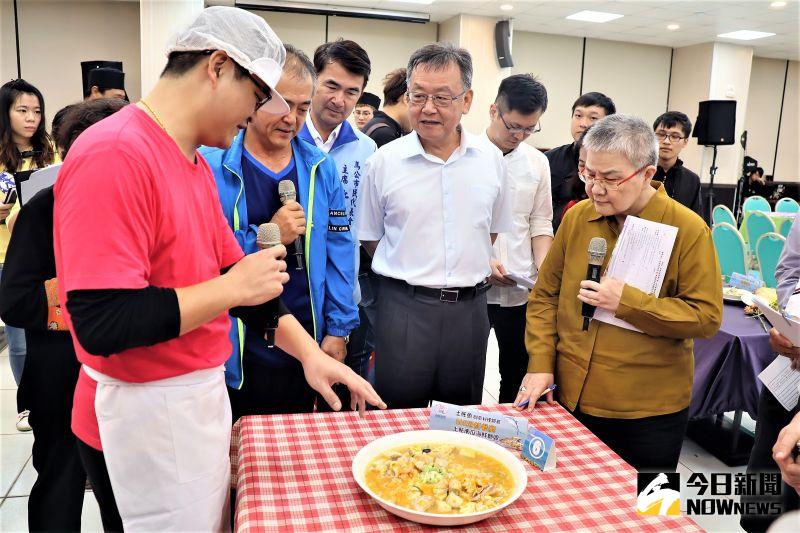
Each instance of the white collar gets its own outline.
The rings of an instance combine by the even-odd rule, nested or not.
[[[509,152],[502,154],[504,158],[510,158],[515,156],[519,154],[523,154],[523,150],[528,149],[523,147],[527,143],[523,140],[518,146]],[[496,148],[502,153],[501,149],[495,145],[488,135],[488,130],[484,130],[483,135],[484,140],[489,143]],[[529,147],[531,145],[526,145]]]
[[[462,156],[469,150],[475,150],[484,151],[487,147],[485,143],[492,143],[487,139],[485,142],[480,136],[474,135],[466,131],[460,124],[461,132],[460,146],[455,150]],[[401,138],[404,142],[404,149],[400,152],[400,157],[407,158],[418,155],[424,156],[428,155],[420,141],[417,133],[414,129],[411,133]]]
[[[308,129],[311,135],[315,142],[320,141],[318,142],[322,144],[326,144],[329,142],[332,144],[337,138],[342,126],[341,122],[331,133],[328,139],[324,139],[320,133],[316,128],[313,122],[312,116],[309,110],[309,115],[307,121],[306,121]]]

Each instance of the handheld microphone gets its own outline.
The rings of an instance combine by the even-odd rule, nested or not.
[[[274,223],[263,223],[258,228],[256,240],[259,249],[266,249],[274,247],[281,244],[280,230],[278,225]]]
[[[278,225],[274,223],[263,223],[258,228],[256,240],[259,249],[266,249],[274,247],[281,244],[280,230]],[[267,341],[268,347],[273,348],[275,345],[275,332],[278,328],[279,314],[279,302],[278,297],[266,303],[267,311],[265,340]]]
[[[586,279],[600,283],[601,274],[600,270],[607,251],[607,244],[605,239],[601,237],[596,237],[591,239],[588,249],[589,258]],[[588,331],[589,323],[597,307],[583,302],[582,307],[583,324],[582,331]]]
[[[278,187],[279,198],[282,205],[285,205],[291,201],[296,201],[297,194],[294,184],[291,180],[286,179],[279,182]],[[294,244],[294,252],[292,253],[296,260],[296,270],[303,270],[303,256],[302,251],[303,249],[301,237],[298,236]]]

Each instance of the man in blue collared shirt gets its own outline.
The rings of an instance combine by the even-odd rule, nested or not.
[[[360,376],[367,378],[369,360],[374,344],[372,329],[374,323],[375,305],[371,282],[368,273],[359,273],[359,248],[356,230],[356,221],[365,161],[376,151],[375,142],[363,133],[353,128],[347,120],[367,84],[371,69],[369,57],[362,47],[353,41],[341,39],[321,45],[316,49],[313,60],[317,76],[316,88],[307,120],[298,136],[314,144],[321,150],[331,156],[336,164],[344,191],[346,216],[352,232],[354,243],[353,252],[358,276],[353,296],[359,307],[360,326],[347,339],[340,342],[335,339],[321,348],[330,354],[341,354],[334,357],[348,365]],[[344,405],[348,405],[350,399],[345,388],[337,388]],[[326,409],[325,402],[319,402],[322,409]]]

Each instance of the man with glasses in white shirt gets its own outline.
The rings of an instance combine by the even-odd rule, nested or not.
[[[472,60],[468,52],[447,43],[428,44],[412,54],[407,67],[409,114],[413,132],[382,147],[367,162],[359,221],[359,239],[373,257],[372,268],[380,277],[376,339],[375,383],[391,407],[424,407],[433,399],[461,405],[481,402],[489,326],[486,303],[486,279],[490,274],[491,247],[497,233],[511,231],[511,198],[507,191],[503,156],[486,138],[468,133],[460,126],[461,116],[469,111],[472,101]]]
[[[489,320],[494,329],[499,348],[500,391],[498,400],[502,403],[512,403],[515,399],[521,382],[526,373],[528,358],[525,342],[526,310],[529,291],[506,276],[510,273],[534,279],[553,241],[552,219],[553,215],[549,162],[544,154],[524,141],[532,134],[541,130],[540,120],[547,107],[547,93],[545,87],[530,74],[518,74],[506,78],[501,82],[495,102],[490,107],[490,124],[484,135],[503,153],[507,168],[507,188],[511,196],[513,227],[510,232],[498,234],[493,247],[492,273],[489,282],[492,286],[487,295]]]

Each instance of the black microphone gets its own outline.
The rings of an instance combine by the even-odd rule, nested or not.
[[[591,239],[588,250],[589,257],[587,273],[586,279],[600,283],[601,274],[600,270],[607,251],[607,244],[605,239],[601,237],[596,237]],[[590,321],[594,314],[596,307],[586,303],[582,303],[582,307],[583,325],[582,330],[587,332]]]
[[[281,180],[278,185],[279,198],[282,205],[286,205],[289,201],[296,201],[296,190],[294,184],[291,180],[285,179],[287,180]],[[298,236],[294,244],[294,250],[293,254],[296,259],[296,270],[303,270],[303,252],[302,239]]]
[[[274,223],[263,223],[258,228],[256,241],[259,249],[266,249],[274,247],[281,244],[280,230],[278,225]],[[279,314],[279,300],[277,297],[265,304],[268,308],[266,323],[266,331],[265,338],[269,348],[275,347],[275,332],[278,328]]]

